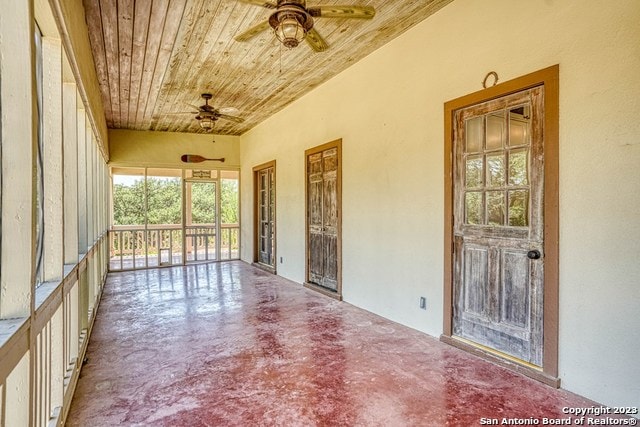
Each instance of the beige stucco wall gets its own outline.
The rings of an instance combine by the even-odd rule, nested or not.
[[[278,274],[300,283],[304,278],[304,150],[338,138],[343,138],[343,290],[345,301],[437,337],[442,332],[443,268],[443,103],[480,89],[484,76],[493,69],[502,82],[555,64],[560,64],[560,375],[563,387],[610,406],[640,406],[640,314],[640,131],[638,112],[640,93],[640,1],[618,0],[605,5],[575,0],[458,0],[241,137],[243,260],[252,261],[252,166],[275,159],[277,163],[277,238]],[[419,296],[427,297],[427,311],[418,309]]]
[[[111,158],[109,164],[111,166],[162,167],[211,169],[237,169],[240,165],[240,148],[239,137],[204,134],[118,130],[109,129],[109,134]],[[192,164],[183,163],[180,159],[183,154],[195,154],[209,158],[225,157],[225,162],[207,162]]]

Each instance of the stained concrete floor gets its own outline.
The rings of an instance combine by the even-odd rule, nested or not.
[[[238,261],[174,268],[109,274],[87,353],[88,361],[83,368],[67,422],[69,426],[479,426],[484,419],[516,418],[521,419],[567,419],[562,408],[589,407],[596,404],[568,392],[549,387],[460,351],[424,334],[345,303],[339,302]]]

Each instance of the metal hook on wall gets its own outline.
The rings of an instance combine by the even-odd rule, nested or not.
[[[487,81],[491,75],[492,76],[494,77],[493,85],[492,83],[491,87],[492,87],[496,85],[498,81],[498,76],[496,72],[494,71],[490,71],[485,77],[482,83],[484,89],[485,88],[486,90],[487,86]]]

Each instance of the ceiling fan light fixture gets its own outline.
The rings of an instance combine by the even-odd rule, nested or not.
[[[277,26],[274,28],[276,36],[281,43],[286,47],[290,49],[297,47],[299,43],[303,41],[306,35],[306,31],[303,25],[299,20],[296,14],[290,13],[292,14],[280,14]]]
[[[235,41],[245,42],[255,37],[263,31],[271,27],[279,41],[289,49],[297,47],[304,39],[315,52],[324,52],[330,46],[314,28],[314,18],[341,18],[370,19],[374,17],[376,13],[374,7],[365,5],[354,5],[350,6],[340,5],[321,5],[307,8],[305,0],[236,0],[243,3],[247,3],[274,10],[266,22],[261,22],[247,29],[234,37]]]
[[[199,120],[199,124],[202,129],[208,132],[212,130],[214,126],[214,120],[210,117],[205,117],[207,116],[203,117],[195,117]]]

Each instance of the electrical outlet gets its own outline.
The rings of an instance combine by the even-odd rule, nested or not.
[[[420,308],[426,310],[426,298],[424,297],[420,297],[420,302],[419,304]]]

